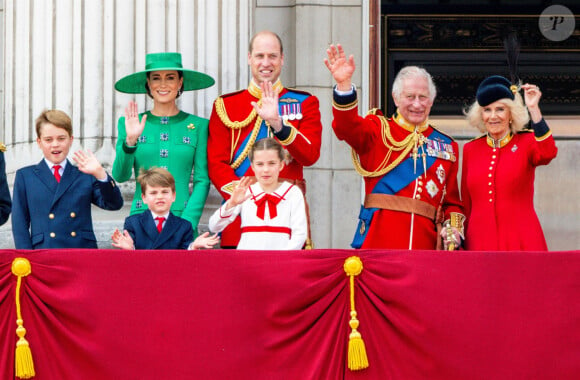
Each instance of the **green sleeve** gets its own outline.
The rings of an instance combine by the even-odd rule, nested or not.
[[[209,182],[207,160],[208,120],[200,118],[196,123],[198,136],[197,144],[194,155],[193,190],[181,217],[191,222],[194,230],[194,238],[198,236],[198,226],[204,207],[209,190]]]
[[[118,123],[118,137],[116,145],[116,156],[113,165],[112,172],[112,176],[118,183],[125,182],[131,178],[133,168],[135,159],[135,152],[138,147],[128,147],[125,142],[126,138],[125,123],[125,117],[120,117]]]

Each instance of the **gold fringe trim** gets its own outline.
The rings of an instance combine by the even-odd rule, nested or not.
[[[28,276],[31,272],[31,266],[29,261],[25,258],[15,258],[12,263],[12,273],[18,277],[17,281],[15,301],[16,302],[17,320],[17,326],[16,333],[19,339],[16,345],[15,362],[16,377],[23,379],[29,379],[35,376],[35,370],[30,346],[28,342],[25,338],[26,330],[23,325],[23,321],[21,311],[20,296],[20,292],[22,281],[22,277]]]
[[[353,371],[362,370],[368,368],[369,366],[365,345],[361,335],[358,330],[359,322],[355,308],[354,283],[354,277],[362,273],[363,267],[361,259],[356,256],[351,256],[345,260],[344,269],[347,276],[349,276],[350,288],[350,314],[351,318],[348,325],[351,327],[351,332],[349,336],[348,351],[348,368]]]

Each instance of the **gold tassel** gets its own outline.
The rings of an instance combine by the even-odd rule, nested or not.
[[[354,287],[354,277],[362,273],[363,267],[362,262],[358,256],[351,256],[345,260],[344,267],[347,276],[349,276],[350,288],[350,306],[351,306],[349,326],[351,327],[351,332],[349,336],[348,351],[348,368],[353,371],[365,369],[369,366],[365,345],[361,335],[358,330],[359,322],[355,308]]]
[[[17,281],[15,301],[16,302],[17,320],[17,326],[16,333],[19,339],[16,345],[15,358],[15,363],[16,377],[23,379],[29,379],[35,376],[34,364],[29,343],[25,338],[26,330],[23,326],[23,321],[21,313],[20,296],[22,277],[28,276],[31,272],[31,266],[29,261],[24,258],[17,258],[13,260],[12,267],[12,273],[18,277]]]

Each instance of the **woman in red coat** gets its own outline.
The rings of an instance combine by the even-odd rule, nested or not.
[[[461,190],[466,219],[465,240],[465,248],[469,250],[499,251],[506,250],[547,250],[545,238],[533,205],[535,166],[548,164],[558,153],[551,131],[543,118],[538,105],[541,93],[537,86],[530,84],[521,85],[525,100],[525,106],[516,86],[512,86],[506,78],[499,76],[491,76],[482,81],[476,93],[476,101],[468,109],[466,113],[469,124],[479,129],[484,135],[465,144],[463,151],[462,183]],[[522,130],[528,123],[531,117],[532,130]]]

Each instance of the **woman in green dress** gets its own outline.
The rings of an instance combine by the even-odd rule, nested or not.
[[[209,190],[209,181],[207,167],[207,152],[208,120],[182,111],[177,106],[176,99],[185,91],[202,89],[212,86],[215,82],[210,76],[191,70],[183,69],[180,53],[155,53],[146,55],[146,69],[122,78],[116,82],[115,89],[121,92],[137,94],[146,93],[153,99],[153,108],[139,115],[137,104],[131,100],[125,110],[125,116],[118,120],[118,140],[116,146],[116,156],[113,166],[112,175],[117,182],[124,182],[130,179],[133,174],[138,175],[141,169],[145,170],[155,166],[165,168],[175,177],[176,187],[176,199],[171,208],[172,213],[191,222],[197,237],[197,228]],[[130,213],[132,215],[147,210],[147,206],[141,201],[141,187],[137,183]],[[191,193],[188,186],[193,170],[193,189]]]

